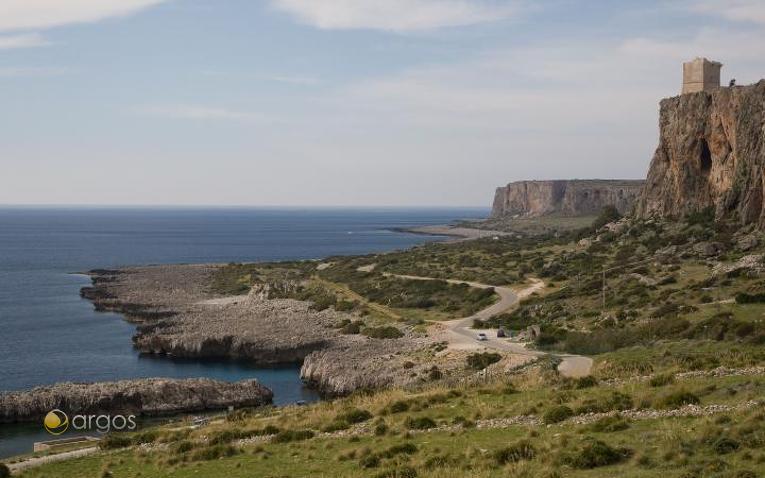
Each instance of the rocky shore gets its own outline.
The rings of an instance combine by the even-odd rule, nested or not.
[[[399,326],[405,336],[395,339],[374,339],[359,335],[343,335],[336,325],[345,320],[358,320],[355,316],[329,308],[321,311],[312,310],[311,303],[289,299],[268,299],[256,289],[243,296],[221,296],[211,291],[210,284],[218,265],[172,265],[91,271],[92,287],[83,288],[81,295],[91,301],[97,310],[119,312],[138,327],[133,340],[134,346],[142,353],[191,358],[246,360],[259,365],[303,364],[301,375],[307,384],[325,396],[345,395],[356,390],[405,385],[417,380],[426,380],[428,364],[407,357],[432,347],[432,338],[412,332],[408,326]]]
[[[63,383],[20,392],[8,392],[0,394],[0,424],[41,420],[50,410],[59,409],[70,415],[77,414],[132,414],[140,416],[155,416],[225,409],[230,406],[239,407],[254,407],[271,404],[273,393],[255,380],[248,380],[232,383],[208,379],[190,379],[180,380],[153,378],[89,384],[81,383]]]

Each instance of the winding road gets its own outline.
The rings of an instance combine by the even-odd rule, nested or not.
[[[507,287],[495,286],[461,280],[449,279],[445,281],[452,284],[466,284],[472,287],[483,289],[493,288],[500,300],[488,307],[468,317],[442,322],[446,327],[446,337],[451,347],[463,349],[468,348],[488,348],[513,354],[537,357],[551,355],[562,359],[557,370],[564,376],[574,378],[590,375],[593,363],[592,359],[584,356],[565,354],[549,354],[545,352],[527,349],[524,344],[490,336],[490,333],[496,335],[495,330],[478,330],[470,328],[476,319],[485,320],[504,312],[516,306],[520,300],[544,288],[545,284],[540,280],[534,280],[533,284],[528,287],[517,292]],[[442,280],[435,278],[385,273],[383,275],[412,280]],[[486,333],[487,341],[477,341],[477,335],[482,332]]]

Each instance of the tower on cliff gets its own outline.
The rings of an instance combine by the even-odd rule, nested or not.
[[[702,91],[710,91],[720,87],[720,80],[722,64],[718,62],[699,57],[689,62],[683,63],[683,79],[682,94],[691,93]]]

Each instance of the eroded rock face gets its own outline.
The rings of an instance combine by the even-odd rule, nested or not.
[[[623,214],[631,211],[632,207],[639,196],[643,182],[635,180],[551,180],[549,181],[526,181],[514,182],[497,189],[492,210],[492,217],[536,217],[552,214],[558,214],[566,216],[596,215],[606,206],[614,206]]]
[[[274,394],[255,380],[248,380],[232,383],[208,379],[189,379],[181,380],[156,378],[97,383],[63,383],[20,392],[9,392],[0,394],[0,423],[9,423],[39,420],[53,409],[62,410],[70,416],[74,414],[110,414],[118,413],[151,416],[222,409],[232,406],[239,407],[255,407],[270,404]]]
[[[666,99],[661,102],[660,123],[660,142],[652,161],[644,189],[636,207],[636,216],[644,218],[655,216],[675,219],[712,207],[717,219],[730,219],[739,221],[743,224],[756,224],[761,228],[765,227],[765,213],[763,206],[765,151],[765,80],[750,86],[718,89],[712,92],[702,92]]]

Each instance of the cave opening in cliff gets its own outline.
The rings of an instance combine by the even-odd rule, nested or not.
[[[701,172],[710,172],[712,165],[712,156],[707,141],[704,139],[701,140],[700,162]]]

